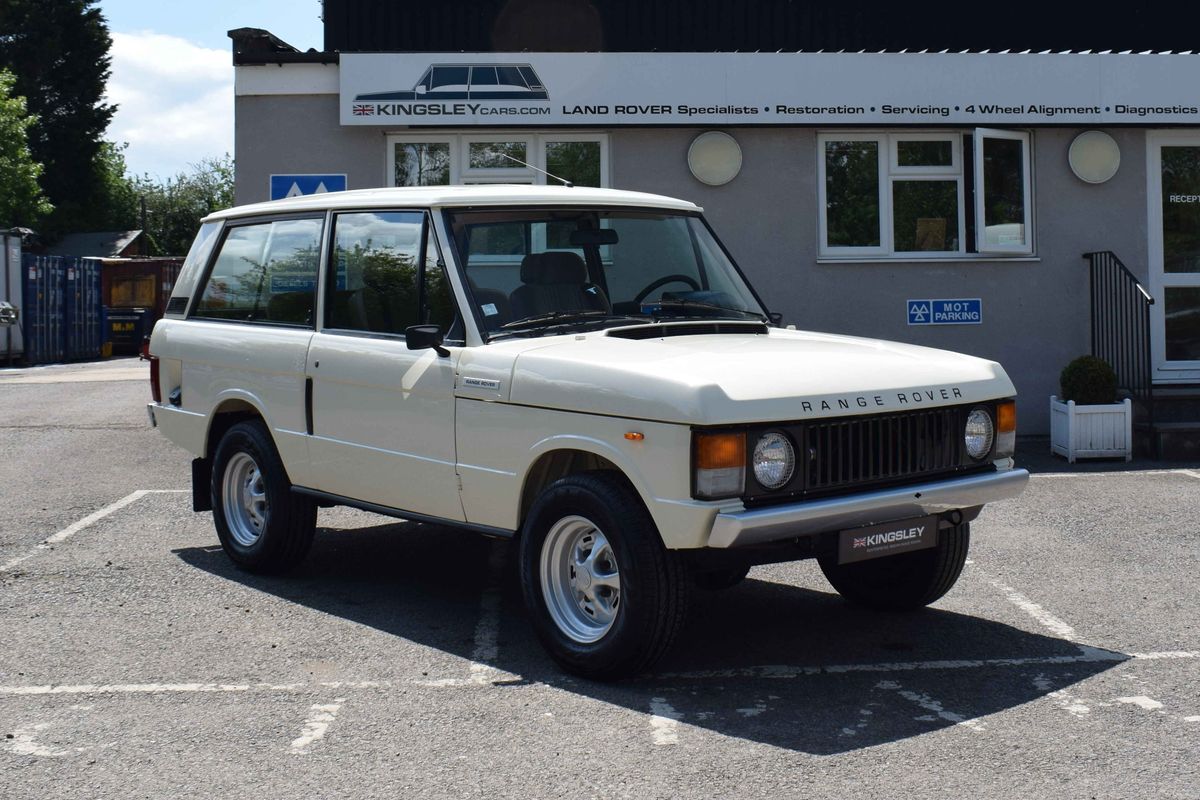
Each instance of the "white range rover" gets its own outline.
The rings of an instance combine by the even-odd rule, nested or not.
[[[911,609],[930,604],[952,588],[967,556],[970,524],[985,503],[1018,495],[1029,475],[1014,466],[1014,385],[995,362],[916,346],[781,328],[693,204],[668,197],[614,190],[496,185],[353,191],[295,198],[221,211],[205,219],[151,341],[152,423],[193,456],[193,508],[212,511],[220,543],[236,565],[255,571],[281,571],[304,559],[313,537],[318,507],[339,504],[516,539],[527,611],[545,647],[565,669],[592,678],[614,678],[644,671],[664,652],[682,623],[690,588],[733,586],[755,564],[815,558],[834,588],[852,602],[880,609]]]

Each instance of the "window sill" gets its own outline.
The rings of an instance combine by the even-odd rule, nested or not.
[[[898,263],[919,264],[1001,263],[1037,263],[1041,261],[1040,256],[1005,256],[962,254],[945,257],[895,257],[883,255],[877,256],[833,257],[820,257],[816,259],[816,264],[894,264]]]

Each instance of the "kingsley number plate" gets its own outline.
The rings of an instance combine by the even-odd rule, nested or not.
[[[838,563],[844,564],[916,550],[931,548],[937,544],[938,516],[927,517],[904,520],[841,531],[839,535],[839,554]]]

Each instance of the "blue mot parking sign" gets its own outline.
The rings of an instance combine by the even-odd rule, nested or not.
[[[977,325],[982,323],[982,302],[979,297],[969,299],[927,299],[907,301],[907,320],[909,325]]]
[[[270,176],[270,199],[275,200],[296,196],[317,194],[347,190],[347,174],[282,174]]]

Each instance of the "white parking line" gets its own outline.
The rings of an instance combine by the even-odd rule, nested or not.
[[[9,561],[0,566],[0,572],[5,572],[31,558],[41,550],[45,550],[52,545],[60,543],[104,518],[151,494],[166,494],[185,493],[189,490],[137,490],[123,498],[81,519],[67,527],[49,536],[40,543],[30,552]]]
[[[668,746],[678,744],[678,725],[682,715],[675,709],[662,697],[653,697],[650,702],[650,715],[649,723],[651,727],[653,742],[656,746]]]
[[[1013,604],[1032,617],[1050,632],[1061,638],[1074,641],[1077,637],[1075,629],[1067,623],[1048,612],[1044,608],[1013,588],[999,581],[985,577],[988,583],[1003,593],[1008,601]]]
[[[291,752],[295,754],[307,754],[311,746],[324,737],[330,726],[336,719],[337,713],[345,702],[345,698],[337,698],[332,703],[311,705],[309,715],[306,719],[300,736],[291,743]]]
[[[1093,471],[1069,472],[1037,472],[1029,474],[1031,479],[1058,479],[1104,477],[1158,476],[1163,475],[1183,475],[1200,479],[1200,473],[1195,471],[1181,468],[1167,468],[1165,469]]]
[[[901,685],[893,681],[881,681],[875,686],[879,689],[893,691],[902,698],[931,713],[926,715],[922,715],[915,718],[921,721],[934,721],[938,718],[951,723],[968,728],[977,732],[985,731],[985,727],[982,723],[945,709],[940,702],[925,693],[921,693],[903,689]]]
[[[418,681],[419,685],[438,687],[483,686],[490,685],[497,681],[519,680],[519,676],[496,668],[492,664],[497,660],[499,652],[499,631],[504,561],[510,545],[505,540],[492,543],[488,558],[486,583],[480,599],[480,614],[475,630],[468,678],[448,678]]]
[[[955,670],[1009,667],[1049,666],[1089,663],[1118,663],[1131,660],[1169,660],[1200,659],[1200,651],[1163,651],[1140,653],[1123,653],[1088,648],[1079,655],[909,662],[891,662],[831,665],[769,665],[658,674],[653,676],[656,681],[744,678],[789,679],[830,674],[863,673],[898,673],[932,670]],[[390,689],[405,685],[431,686],[442,685],[424,680],[384,681],[351,681],[271,683],[210,683],[206,682],[81,684],[0,685],[0,696],[167,694],[186,693],[301,692],[326,689],[341,690]]]

